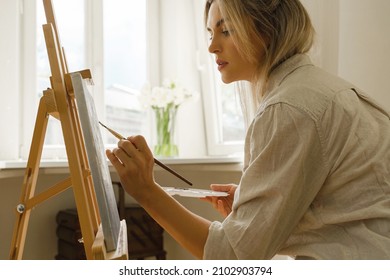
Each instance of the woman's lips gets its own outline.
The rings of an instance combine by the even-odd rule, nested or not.
[[[216,62],[218,66],[218,70],[220,71],[228,65],[228,62],[224,61],[220,59],[217,59]]]

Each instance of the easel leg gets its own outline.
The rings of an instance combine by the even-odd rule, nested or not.
[[[33,137],[23,183],[20,203],[17,207],[17,215],[10,251],[10,259],[21,259],[22,257],[31,209],[26,209],[25,206],[27,200],[34,196],[39,170],[39,166],[41,158],[44,141],[47,128],[49,115],[48,114],[43,96],[40,100]]]

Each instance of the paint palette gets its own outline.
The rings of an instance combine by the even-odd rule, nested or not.
[[[169,187],[163,187],[164,190],[169,194],[173,196],[173,195],[177,195],[185,197],[191,197],[200,198],[204,197],[213,196],[224,197],[229,195],[228,193],[224,192],[215,191],[202,189],[189,188]]]

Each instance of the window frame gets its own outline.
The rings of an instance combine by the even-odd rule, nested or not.
[[[217,84],[222,82],[217,77],[215,73],[215,64],[212,56],[208,51],[207,33],[202,21],[198,21],[199,23],[196,27],[196,32],[198,52],[197,51],[198,68],[200,75],[204,117],[204,123],[206,134],[206,138],[207,152],[209,156],[223,156],[241,153],[243,152],[244,144],[244,138],[242,141],[228,142],[223,142],[223,131],[221,111],[221,103],[219,100],[219,95],[223,94]],[[194,6],[195,18],[203,19],[203,15],[204,3],[201,1],[197,1],[193,4]]]
[[[243,142],[222,142],[222,130],[220,114],[220,103],[217,96],[220,93],[217,86],[218,80],[214,73],[214,64],[211,56],[208,52],[206,34],[202,20],[203,14],[203,1],[191,1],[195,12],[197,52],[198,69],[200,77],[200,86],[203,111],[206,151],[206,156],[223,156],[243,152]],[[21,28],[21,74],[22,85],[21,90],[21,118],[19,159],[27,159],[30,149],[31,142],[39,100],[35,93],[36,85],[36,35],[35,31],[36,13],[36,0],[31,1],[24,1],[23,14]],[[98,116],[104,120],[105,112],[103,74],[103,23],[102,19],[103,9],[103,0],[85,0],[85,7],[86,17],[85,22],[86,34],[85,63],[91,69],[95,84],[91,89],[95,99]],[[147,5],[147,56],[148,60],[147,73],[151,84],[159,84],[161,75],[161,60],[163,55],[160,47],[161,21],[160,0],[145,0]],[[44,159],[63,159],[67,157],[64,145],[45,145],[42,157]]]
[[[21,18],[21,48],[20,52],[21,70],[20,74],[22,83],[21,94],[22,97],[20,102],[22,109],[20,113],[21,115],[20,141],[19,158],[23,159],[27,159],[30,152],[30,148],[36,117],[39,102],[39,98],[36,94],[37,83],[36,78],[36,24],[37,16],[36,5],[38,0],[23,1],[23,15]],[[84,0],[85,10],[85,65],[88,65],[91,70],[94,82],[94,86],[90,88],[93,94],[98,117],[104,120],[105,113],[104,90],[104,52],[103,45],[104,41],[103,34],[103,0]],[[158,52],[159,38],[158,34],[159,12],[159,0],[146,0],[147,10],[147,57],[148,61],[147,70],[147,76],[152,81],[159,81],[159,65],[154,62],[159,61],[160,52]],[[67,157],[64,145],[45,145],[43,150],[42,159],[63,159]],[[151,66],[153,60],[153,68]]]
[[[221,156],[239,153],[243,153],[244,139],[245,135],[243,135],[242,141],[237,141],[223,142],[223,129],[222,112],[220,96],[223,93],[221,89],[218,85],[219,81],[215,75],[211,61],[210,63],[205,64],[202,70],[201,79],[202,85],[204,114],[208,154],[212,156]]]

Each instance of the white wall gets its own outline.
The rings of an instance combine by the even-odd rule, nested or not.
[[[0,51],[0,96],[1,100],[0,107],[0,130],[2,136],[0,142],[0,158],[16,159],[18,155],[19,144],[18,146],[19,134],[20,107],[19,98],[20,94],[19,73],[20,65],[19,48],[19,43],[20,39],[19,34],[19,1],[11,0],[0,0],[0,34],[1,38]]]
[[[390,1],[386,0],[342,0],[340,3],[340,29],[339,38],[340,42],[339,57],[339,75],[352,82],[372,96],[390,111],[390,72],[389,68],[390,62]]]
[[[301,0],[301,1],[308,11],[315,29],[316,31],[315,45],[311,55],[314,62],[328,71],[336,74],[338,73],[339,43],[338,29],[339,27],[339,0]]]
[[[388,109],[390,109],[390,89],[388,64],[390,66],[390,33],[388,29],[390,25],[390,1],[386,0],[301,0],[309,12],[317,32],[317,44],[313,54],[314,61],[326,70],[339,76],[353,83],[367,93]]]

